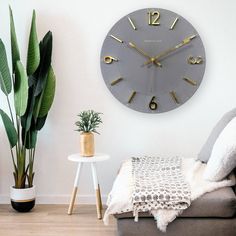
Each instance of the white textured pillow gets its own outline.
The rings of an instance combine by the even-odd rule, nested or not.
[[[219,181],[226,177],[236,166],[236,118],[233,118],[223,130],[217,139],[213,147],[212,152],[206,167],[204,175],[204,179],[206,179],[212,181]]]

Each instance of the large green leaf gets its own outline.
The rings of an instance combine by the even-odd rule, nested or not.
[[[44,76],[45,75],[46,75],[51,64],[52,48],[53,41],[52,32],[50,31],[48,31],[40,42],[40,46],[39,44],[40,50],[40,54],[41,58],[40,65],[40,74]]]
[[[27,108],[25,113],[21,118],[21,126],[28,131],[30,129],[31,125],[32,118],[34,109],[35,103],[34,88],[30,86],[28,96],[28,101]]]
[[[31,128],[32,124],[33,111],[34,111],[36,97],[34,95],[36,80],[36,79],[35,75],[30,75],[32,76],[28,76],[28,87],[29,85],[28,92],[28,101],[27,108],[25,113],[21,118],[21,126],[27,131]]]
[[[40,61],[40,54],[39,45],[36,28],[36,16],[35,11],[34,9],[33,13],[30,32],[28,48],[27,63],[27,73],[28,75],[32,75],[35,72],[39,65]]]
[[[4,84],[4,80],[2,76],[2,74],[0,71],[0,83],[1,89],[5,95],[9,95],[8,94],[5,83]]]
[[[35,126],[36,125],[32,124],[30,128],[26,133],[26,130],[24,129],[22,129],[21,137],[23,145],[28,149],[30,149],[35,148],[37,140],[37,136],[38,132],[35,128]],[[33,120],[31,121],[33,122]]]
[[[0,109],[0,114],[6,131],[7,135],[11,148],[13,148],[16,144],[18,139],[17,137],[17,133],[15,128],[14,125],[9,117],[4,111]]]
[[[27,107],[28,97],[28,78],[25,69],[20,61],[17,61],[16,66],[15,80],[14,89],[15,106],[16,114],[19,116],[23,116],[25,113]]]
[[[0,70],[1,74],[0,81],[1,90],[7,95],[11,92],[12,88],[12,84],[10,72],[8,65],[7,57],[5,47],[1,39],[0,40]]]
[[[35,148],[37,140],[37,131],[35,130],[29,130],[31,131],[27,133],[26,146],[27,149],[30,149]]]
[[[43,116],[45,117],[38,117],[36,123],[36,130],[38,130],[38,131],[42,129],[46,121],[47,117],[47,115]]]
[[[20,54],[18,45],[17,40],[15,29],[13,14],[11,8],[12,7],[9,7],[10,19],[10,24],[11,40],[11,46],[12,62],[12,67],[14,73],[15,71],[16,63],[19,59],[20,61]]]
[[[55,75],[53,70],[52,67],[50,67],[48,73],[47,79],[46,82],[45,87],[42,93],[42,97],[40,105],[39,114],[38,112],[38,117],[43,117],[47,114],[50,109],[53,102],[53,101],[55,94],[55,88],[56,84]]]
[[[40,64],[37,71],[37,83],[35,93],[34,95],[37,96],[41,93],[44,88],[46,82],[48,71],[50,67],[51,63],[52,47],[52,34],[49,30],[46,35],[45,35],[43,39],[40,43]]]

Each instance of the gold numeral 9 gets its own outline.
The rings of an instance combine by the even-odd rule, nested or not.
[[[114,61],[116,61],[117,63],[118,59],[111,56],[105,56],[103,59],[104,63],[109,64],[110,64]]]
[[[148,12],[148,24],[152,26],[157,26],[161,24],[158,22],[158,21],[160,17],[160,13],[158,11],[154,11],[152,12]]]
[[[154,96],[153,96],[149,104],[150,111],[151,110],[157,110],[158,106],[157,102],[155,102],[156,97]]]

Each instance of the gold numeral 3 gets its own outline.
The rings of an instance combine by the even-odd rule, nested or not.
[[[157,21],[160,19],[160,13],[158,11],[154,11],[152,12],[148,12],[148,24],[152,26],[157,26],[161,24]]]
[[[203,58],[199,56],[197,57],[190,56],[187,60],[188,63],[193,65],[198,64],[202,64],[203,62]]]

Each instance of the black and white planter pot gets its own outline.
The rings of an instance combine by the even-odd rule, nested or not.
[[[35,205],[35,198],[36,194],[35,190],[35,186],[34,186],[30,188],[18,189],[13,187],[12,186],[10,190],[11,204],[14,209],[19,212],[29,212]]]

